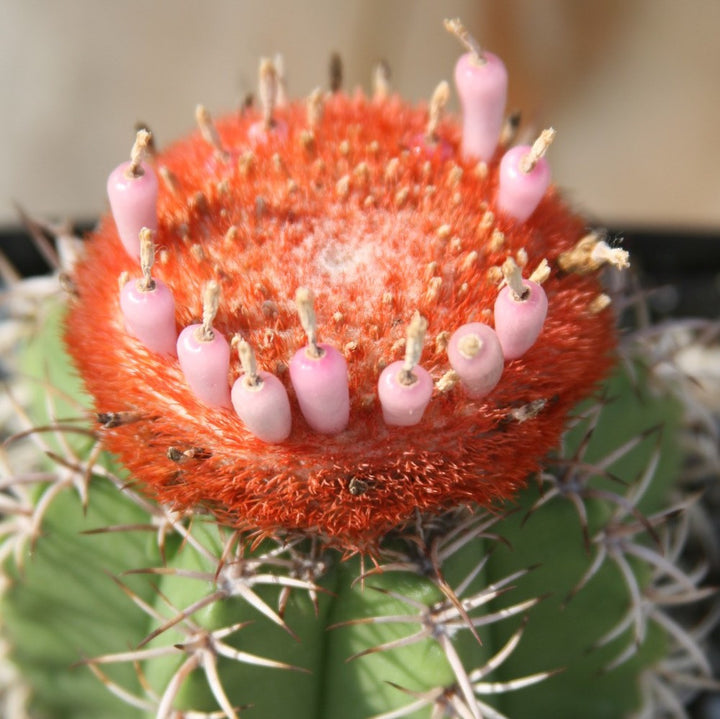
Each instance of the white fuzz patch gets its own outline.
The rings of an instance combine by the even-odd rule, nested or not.
[[[416,271],[415,261],[418,247],[424,256],[424,234],[412,221],[412,211],[393,213],[378,211],[355,217],[352,226],[331,214],[318,221],[299,246],[288,252],[288,272],[298,272],[298,283],[311,286],[319,293],[323,287],[333,294],[342,288],[344,294],[356,290],[371,299],[380,299],[394,279],[402,276],[406,297],[420,296],[423,289],[420,274]]]

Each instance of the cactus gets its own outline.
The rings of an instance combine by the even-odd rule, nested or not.
[[[692,498],[679,495],[676,477],[682,464],[683,394],[652,391],[659,377],[636,342],[619,348],[625,363],[608,378],[616,351],[615,319],[600,274],[627,263],[626,252],[609,246],[549,188],[523,220],[503,197],[500,156],[511,141],[506,128],[492,157],[480,161],[464,151],[466,131],[441,114],[447,87],[440,87],[429,107],[411,108],[379,81],[375,97],[314,94],[307,104],[279,102],[277,69],[266,61],[261,65],[261,113],[248,110],[215,123],[203,107],[198,110],[199,131],[159,153],[141,130],[126,178],[159,178],[156,227],[125,232],[117,204],[61,271],[68,298],[61,308],[55,296],[32,307],[32,340],[24,344],[11,392],[19,424],[5,442],[2,498],[3,634],[14,675],[4,694],[7,717],[474,717],[676,717],[693,689],[713,686],[712,671],[701,646],[712,620],[689,629],[673,610],[709,599],[701,569],[681,566]],[[253,390],[277,376],[290,397],[290,430],[270,440],[230,400],[230,382],[220,381],[220,401],[206,399],[173,349],[157,351],[119,303],[119,289],[168,287],[174,300],[172,331],[198,322],[198,343],[236,335],[238,353],[223,373]],[[348,366],[349,415],[340,430],[315,426],[334,416],[327,399],[317,414],[306,408],[290,357],[306,342],[311,360],[339,349]],[[463,366],[452,363],[453,332],[469,323],[494,324],[505,356],[500,379],[480,394]],[[500,294],[531,286],[548,298],[547,319],[516,357],[494,306]],[[419,387],[425,372],[434,384],[426,407],[393,415],[377,396],[378,376],[393,360],[401,363],[396,382]],[[10,296],[17,301],[29,284],[18,283]],[[479,53],[457,22],[450,27]],[[535,164],[548,147],[531,147]]]

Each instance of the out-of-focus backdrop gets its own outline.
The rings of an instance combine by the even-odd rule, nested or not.
[[[148,123],[161,146],[192,127],[195,104],[202,102],[215,114],[238,107],[242,97],[254,89],[258,58],[283,52],[290,93],[301,97],[327,82],[328,57],[333,50],[342,53],[346,87],[369,86],[372,66],[381,57],[391,66],[393,87],[412,100],[427,98],[439,80],[449,78],[461,47],[442,27],[442,17],[459,16],[484,45],[504,58],[510,72],[509,109],[523,109],[523,130],[529,133],[552,123],[559,133],[550,153],[555,178],[578,207],[599,222],[617,227],[643,225],[710,229],[720,224],[720,0],[449,0],[267,0],[263,3],[239,0],[125,0],[116,3],[93,0],[0,0],[0,224],[15,224],[14,200],[38,216],[93,218],[105,207],[104,186],[108,171],[128,155],[136,120]]]

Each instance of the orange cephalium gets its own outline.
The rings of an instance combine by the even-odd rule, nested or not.
[[[570,211],[552,186],[530,219],[521,224],[495,210],[499,151],[487,166],[460,159],[458,127],[448,118],[437,128],[438,145],[423,142],[427,108],[411,108],[395,96],[379,101],[336,94],[327,98],[321,118],[310,127],[303,105],[291,105],[276,109],[277,125],[263,142],[250,142],[247,129],[259,118],[252,113],[233,115],[217,123],[222,151],[195,132],[151,160],[161,177],[154,275],[167,283],[175,297],[178,330],[202,317],[202,287],[213,278],[220,284],[222,300],[213,326],[229,338],[239,332],[255,349],[259,368],[278,374],[289,391],[293,414],[292,435],[280,444],[265,444],[249,433],[232,409],[206,408],[187,387],[176,358],[154,355],[126,331],[118,300],[118,277],[125,271],[138,278],[139,266],[122,248],[110,214],[88,240],[85,254],[73,272],[76,291],[67,319],[66,342],[99,413],[127,413],[99,428],[104,446],[118,456],[135,481],[158,500],[180,508],[203,506],[228,523],[265,532],[299,529],[350,549],[372,547],[383,534],[422,512],[475,503],[487,506],[513,496],[558,441],[570,408],[593,391],[610,366],[614,337],[612,312],[596,300],[602,291],[595,273],[562,272],[556,261],[587,233],[583,220]],[[551,272],[544,285],[550,308],[540,339],[522,358],[507,363],[499,384],[488,397],[472,401],[452,377],[445,349],[448,335],[465,322],[492,322],[492,310],[502,276],[499,268],[510,255],[526,266],[526,277],[546,258]],[[351,406],[348,429],[333,437],[312,432],[300,412],[286,371],[291,356],[306,343],[293,299],[300,285],[314,290],[319,340],[339,348],[348,360]],[[385,426],[375,388],[382,367],[403,357],[406,327],[416,309],[429,321],[421,363],[437,383],[422,421],[411,428]],[[240,374],[240,363],[233,356],[228,383]]]

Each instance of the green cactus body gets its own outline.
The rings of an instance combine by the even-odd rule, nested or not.
[[[283,551],[281,543],[267,541],[241,559],[227,549],[232,533],[204,516],[178,521],[179,532],[170,528],[160,551],[157,531],[147,531],[154,518],[141,503],[123,496],[107,478],[92,476],[86,511],[75,488],[61,490],[44,515],[42,536],[24,548],[22,569],[13,570],[13,581],[3,600],[4,631],[16,648],[13,658],[33,687],[37,717],[154,717],[156,708],[143,683],[160,695],[193,652],[188,648],[142,658],[197,636],[197,629],[210,632],[248,622],[227,638],[227,645],[247,654],[238,659],[218,656],[218,675],[232,707],[248,706],[247,716],[368,717],[397,711],[427,696],[427,706],[401,716],[428,716],[428,707],[463,693],[438,637],[429,632],[405,646],[348,658],[424,630],[418,606],[442,607],[450,641],[468,672],[483,666],[519,637],[509,656],[481,681],[502,683],[530,677],[528,686],[479,698],[508,717],[573,716],[579,709],[595,718],[626,716],[639,705],[638,677],[666,653],[668,640],[652,628],[635,657],[609,672],[598,673],[634,642],[632,626],[606,647],[587,651],[627,613],[630,595],[621,571],[610,561],[568,601],[568,597],[596,556],[595,544],[585,547],[582,524],[570,500],[559,495],[527,514],[544,496],[530,486],[503,517],[458,515],[427,522],[425,539],[439,550],[437,575],[427,549],[400,535],[390,542],[378,568],[367,562],[362,582],[359,557],[344,560],[337,550],[313,550],[306,539]],[[629,482],[629,491],[651,471],[650,486],[637,507],[647,517],[662,508],[679,461],[674,439],[678,413],[675,402],[640,394],[625,376],[617,376],[608,386],[609,400],[581,408],[578,415],[597,414],[598,420],[583,459],[590,468],[589,488],[610,492],[617,488],[597,467],[615,451],[619,454],[606,471]],[[182,610],[213,596],[221,584],[211,580],[222,556],[261,565],[248,567],[248,587],[258,597],[219,597],[188,616],[194,630],[180,622],[136,650],[144,679],[140,682],[132,665],[133,648]],[[53,384],[68,396],[77,396],[75,378],[60,375],[56,318],[26,356],[25,368],[40,367],[43,357],[55,356]],[[218,706],[201,667],[190,672],[173,705],[211,712]],[[311,583],[318,589],[291,588],[280,620],[280,587],[264,582],[295,576],[300,561],[319,568]],[[618,508],[617,501],[599,497],[587,501],[589,538],[601,530]],[[440,576],[453,590],[464,584],[457,600],[480,599],[466,615],[483,620],[477,625],[478,643],[439,584]],[[137,696],[137,708],[129,707],[107,692],[81,661],[95,659],[106,680]],[[557,460],[573,458],[595,420],[591,416],[568,432]],[[648,583],[651,567],[629,558],[641,591]],[[89,451],[87,437],[67,435],[81,457]],[[307,671],[255,666],[254,656]],[[124,661],[103,662],[119,652],[129,653]],[[447,696],[432,697],[432,690],[445,688]],[[641,546],[653,548],[653,540],[645,536]],[[132,573],[155,568],[160,574]],[[394,684],[418,695],[404,694]]]

